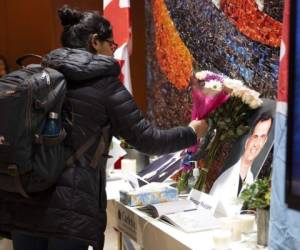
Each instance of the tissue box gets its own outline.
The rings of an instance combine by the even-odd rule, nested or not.
[[[166,187],[159,190],[142,190],[124,191],[120,191],[120,201],[124,204],[130,206],[143,206],[151,204],[155,204],[165,202],[176,200],[178,200],[178,192],[176,188],[168,187]]]

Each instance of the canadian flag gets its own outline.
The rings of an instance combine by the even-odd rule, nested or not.
[[[279,79],[278,90],[278,94],[277,98],[279,102],[282,102],[287,103],[288,99],[288,80],[289,66],[288,68],[290,50],[289,49],[290,26],[290,17],[291,1],[285,1],[284,4],[285,4],[283,16],[282,38],[280,50],[280,60]]]
[[[132,93],[132,89],[130,73],[130,64],[129,57],[131,53],[131,33],[130,10],[130,0],[103,0],[103,16],[110,21],[113,28],[114,40],[119,46],[117,50],[115,51],[114,56],[119,62],[121,67],[121,77],[120,75],[121,80],[130,93]]]

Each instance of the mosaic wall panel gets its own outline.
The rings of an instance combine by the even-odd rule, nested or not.
[[[147,79],[148,101],[148,116],[158,127],[165,128],[188,124],[191,118],[191,95],[189,85],[189,79],[193,70],[210,70],[218,73],[222,73],[232,78],[243,80],[245,84],[259,91],[263,97],[275,99],[279,65],[279,52],[283,3],[283,0],[212,0],[155,0],[145,0],[146,6],[147,40]],[[207,180],[208,189],[221,171],[222,165],[233,145],[225,145],[222,149]],[[270,161],[266,161],[266,169],[265,174],[269,172]],[[217,4],[220,8],[216,7],[213,2]]]
[[[261,92],[263,97],[275,98],[279,63],[279,52],[281,25],[282,0],[264,1],[263,11],[260,11],[254,0],[220,0],[220,10],[209,0],[146,0],[148,67],[148,115],[158,126],[166,128],[178,125],[188,124],[190,117],[190,110],[191,104],[189,86],[189,80],[192,69],[207,70],[222,73],[230,77],[243,80],[247,85]],[[234,14],[233,9],[237,10]]]
[[[270,0],[265,0],[264,2],[264,6],[263,11],[270,16],[279,21],[282,22],[283,14],[283,10],[284,0],[274,0],[276,1]]]

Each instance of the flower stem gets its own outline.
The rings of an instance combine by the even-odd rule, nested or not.
[[[214,161],[219,149],[220,145],[220,135],[217,131],[217,133],[213,141],[208,153],[206,160],[205,167],[201,169],[201,170],[199,178],[196,183],[194,188],[201,191],[205,191],[205,185],[208,172],[209,173],[211,166]]]

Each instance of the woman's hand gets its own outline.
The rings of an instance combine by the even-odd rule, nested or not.
[[[194,120],[189,123],[189,127],[191,127],[193,129],[197,136],[197,138],[204,137],[202,136],[206,135],[208,129],[208,125],[206,121],[204,120]]]

